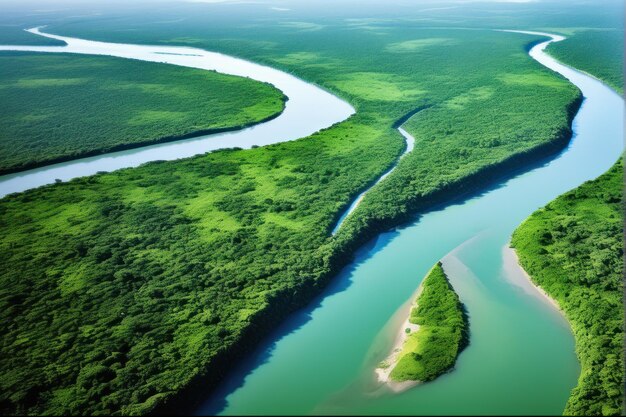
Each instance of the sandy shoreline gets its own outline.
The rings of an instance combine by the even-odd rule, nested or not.
[[[545,302],[555,309],[566,320],[566,316],[564,312],[557,301],[550,296],[543,288],[533,282],[531,277],[523,268],[519,262],[519,258],[515,250],[507,244],[502,250],[503,266],[506,275],[514,285],[518,286],[530,295],[533,295]]]
[[[394,342],[387,356],[380,362],[375,371],[377,381],[394,392],[401,392],[421,383],[420,381],[412,381],[396,382],[391,379],[390,374],[397,363],[404,344],[409,335],[419,330],[419,326],[409,322],[410,313],[417,305],[417,301],[423,289],[423,280],[408,302],[395,314],[405,317],[396,327]],[[517,253],[507,243],[502,250],[502,254],[504,274],[510,283],[521,289],[527,294],[536,297],[562,318],[565,326],[570,327],[565,314],[558,302],[554,299],[542,288],[533,282],[530,275],[521,267]],[[411,329],[411,333],[406,333],[405,328]]]
[[[408,307],[403,307],[398,314],[406,314],[406,319],[402,321],[396,332],[395,339],[389,354],[380,363],[375,370],[378,382],[382,383],[395,392],[401,392],[410,388],[420,383],[419,381],[409,381],[399,382],[393,381],[390,377],[390,373],[396,365],[399,359],[398,355],[402,350],[402,348],[409,335],[419,330],[420,326],[409,321],[411,311],[417,306],[417,301],[423,289],[423,283],[428,274],[426,275],[414,294],[413,294]],[[412,332],[406,333],[408,327]],[[381,368],[380,364],[386,364]]]

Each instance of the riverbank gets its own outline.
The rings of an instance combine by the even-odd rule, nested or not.
[[[558,301],[551,297],[541,286],[534,282],[532,278],[522,266],[519,261],[519,257],[515,249],[509,243],[502,249],[503,267],[505,270],[505,275],[510,278],[512,283],[522,289],[528,294],[536,297],[553,308],[557,312],[567,321],[565,313],[559,304]]]
[[[183,304],[186,309],[193,306],[194,310],[185,310],[190,312],[188,318],[181,314],[174,315],[184,321],[181,323],[173,323],[172,326],[177,331],[183,326],[188,326],[191,319],[196,321],[192,323],[198,326],[194,329],[187,329],[192,336],[189,341],[196,343],[215,343],[223,352],[228,343],[232,343],[233,339],[238,339],[235,343],[239,342],[238,338],[247,331],[255,331],[257,337],[248,339],[249,345],[242,347],[242,349],[252,349],[253,344],[258,343],[259,337],[264,335],[263,329],[271,328],[276,326],[276,320],[270,320],[274,317],[269,316],[269,309],[265,303],[272,304],[273,309],[275,304],[277,309],[283,309],[280,314],[287,314],[292,306],[290,303],[299,303],[306,304],[311,298],[311,294],[315,292],[311,289],[319,285],[321,289],[323,281],[318,274],[326,274],[328,270],[327,260],[330,258],[331,248],[322,244],[318,247],[299,245],[295,245],[292,243],[307,243],[311,241],[311,236],[316,233],[316,229],[310,225],[328,224],[327,219],[329,218],[328,213],[335,213],[326,207],[332,207],[332,202],[327,206],[321,204],[315,205],[319,198],[303,201],[299,206],[295,205],[296,209],[303,207],[300,211],[294,213],[294,204],[291,204],[293,196],[285,195],[280,196],[283,200],[274,205],[274,201],[278,197],[274,191],[269,195],[263,195],[259,192],[254,190],[259,173],[266,172],[270,172],[274,176],[278,172],[285,175],[280,183],[284,188],[275,187],[279,191],[288,187],[290,192],[294,189],[291,185],[294,183],[293,178],[295,177],[304,181],[308,178],[326,178],[334,173],[339,171],[335,169],[336,165],[342,167],[339,163],[335,165],[327,164],[331,169],[325,171],[326,166],[320,160],[326,153],[320,151],[319,147],[310,154],[308,154],[308,161],[315,161],[311,164],[296,164],[295,169],[291,169],[291,166],[282,170],[277,169],[275,165],[270,162],[277,161],[285,161],[285,159],[273,158],[277,154],[271,155],[271,152],[275,152],[277,148],[282,152],[292,148],[294,155],[302,156],[301,147],[312,141],[319,140],[319,138],[310,138],[297,144],[285,145],[278,146],[271,149],[262,149],[258,151],[250,151],[256,156],[261,155],[263,158],[256,158],[248,160],[244,160],[246,152],[233,152],[232,159],[227,159],[225,155],[220,155],[225,159],[217,162],[227,162],[224,164],[207,164],[206,161],[215,161],[215,159],[207,157],[197,158],[198,163],[194,165],[194,161],[179,161],[175,164],[159,164],[158,170],[155,163],[152,167],[145,167],[140,170],[127,170],[134,172],[122,173],[114,175],[101,176],[90,179],[96,182],[103,180],[102,182],[111,184],[118,179],[122,179],[127,180],[117,182],[118,187],[111,187],[107,188],[90,184],[89,189],[101,192],[100,196],[108,196],[112,195],[116,197],[110,199],[114,201],[96,201],[96,209],[91,211],[107,217],[103,219],[97,218],[99,230],[93,235],[100,236],[115,236],[116,230],[123,228],[124,233],[129,228],[131,232],[138,231],[142,233],[130,233],[123,236],[133,236],[133,239],[138,239],[146,234],[151,239],[146,244],[153,248],[155,236],[151,236],[143,229],[139,229],[139,227],[146,226],[150,228],[149,232],[156,230],[163,230],[153,227],[156,223],[160,229],[164,224],[173,231],[169,233],[158,233],[157,239],[162,239],[160,248],[164,249],[160,251],[150,251],[150,253],[157,252],[159,259],[153,262],[145,261],[149,254],[142,253],[142,265],[133,265],[136,267],[131,271],[136,275],[129,275],[128,264],[125,264],[123,270],[118,267],[119,263],[115,263],[107,260],[111,258],[109,253],[103,252],[89,253],[88,263],[85,259],[80,259],[72,261],[72,265],[88,266],[84,270],[89,271],[107,268],[105,274],[88,278],[99,279],[109,278],[111,271],[115,271],[115,279],[130,281],[131,283],[141,282],[138,277],[145,278],[142,274],[156,270],[158,278],[167,277],[167,283],[174,281],[184,283],[192,282],[188,285],[203,285],[198,292],[193,292],[199,296],[193,300],[197,300],[198,304],[191,304],[186,300],[176,300],[174,297],[184,292],[188,292],[186,287],[183,291],[178,291],[170,293],[165,293],[166,297],[163,299],[164,288],[166,290],[171,288],[167,284],[159,282],[149,281],[145,288],[150,288],[151,291],[145,291],[145,302],[137,303],[124,303],[124,305],[131,305],[138,308],[147,309],[156,304],[160,307],[168,305],[165,302],[172,302],[177,310]],[[204,211],[198,210],[189,213],[186,203],[191,202],[196,208],[201,204],[198,204],[198,196],[207,190],[212,190],[214,193],[222,189],[226,189],[230,195],[240,195],[236,192],[246,193],[246,198],[250,198],[251,203],[244,199],[238,200],[229,199],[228,196],[219,195],[218,197],[210,196],[219,202],[220,214],[227,212],[229,217],[226,220],[231,220],[228,224],[231,228],[225,231],[220,230],[220,233],[214,232],[210,227],[218,226],[222,219],[212,224],[206,224],[207,220],[211,218],[212,212],[205,207],[211,207],[207,204],[200,208]],[[275,227],[271,230],[268,226],[264,229],[258,228],[265,232],[269,231],[275,233],[264,240],[268,234],[259,232],[260,239],[256,240],[255,230],[247,229],[241,231],[236,229],[239,224],[237,222],[233,227],[231,219],[249,221],[250,217],[259,216],[256,218],[264,218],[267,211],[273,216],[280,211],[274,209],[275,207],[281,210],[285,208],[291,212],[286,216],[281,219],[288,226],[292,226],[295,218],[298,220],[303,219],[308,221],[302,221],[302,228],[304,233],[300,231],[301,235],[297,235],[299,227],[281,228]],[[215,293],[210,289],[213,288],[221,292],[217,293],[220,296],[224,295],[224,290],[232,291],[233,296],[232,300],[243,300],[237,296],[242,293],[242,286],[246,293],[254,296],[256,289],[246,285],[257,282],[268,286],[273,284],[282,285],[285,283],[284,287],[280,287],[280,291],[272,287],[272,292],[267,293],[267,287],[260,288],[263,292],[259,291],[262,295],[256,298],[248,297],[245,299],[246,307],[250,306],[257,309],[254,314],[249,314],[249,310],[241,307],[241,305],[236,306],[236,310],[232,308],[225,309],[221,314],[216,314],[215,311],[206,311],[205,308],[208,303],[214,306],[212,302],[216,300]],[[63,253],[58,256],[52,256],[42,257],[42,262],[50,262],[58,260],[77,259],[77,255],[84,258],[85,253],[85,243],[92,244],[89,239],[84,238],[83,230],[86,230],[84,223],[82,226],[74,227],[71,231],[75,233],[74,238],[84,245],[78,245],[74,248],[67,248],[71,253]],[[73,203],[72,207],[80,207],[79,204],[83,204],[84,200],[81,200],[82,194],[85,190],[77,185],[81,185],[80,180],[69,186],[63,184],[58,187],[50,187],[50,189],[71,191],[72,200],[53,199],[65,204],[69,202]],[[31,233],[25,238],[38,238],[47,244],[41,244],[41,246],[59,248],[60,252],[66,249],[64,245],[56,244],[51,237],[54,233],[39,234],[33,229],[26,231]],[[188,351],[183,352],[193,359],[195,354],[204,355],[208,349],[196,349],[194,344],[184,341],[179,341],[178,346],[183,346],[188,347]],[[140,398],[141,404],[136,405],[137,409],[144,411],[138,408],[144,405],[147,407],[153,406],[163,399],[170,393],[160,393],[154,398],[150,397],[143,402],[144,398]],[[228,179],[238,173],[234,167],[239,167],[243,166],[249,168],[254,163],[258,165],[255,165],[256,170],[249,169],[245,172],[250,175],[245,178],[236,177],[236,179],[243,179],[249,181],[235,181]],[[232,259],[228,257],[232,255],[229,251],[223,258],[217,260],[207,257],[214,254],[210,249],[225,250],[222,248],[234,248]],[[75,216],[63,217],[64,213],[59,214],[55,213],[56,215],[54,224],[58,224],[62,222],[65,227],[65,221],[72,226],[77,224]],[[289,268],[263,269],[258,265],[275,265],[277,257],[276,254],[281,254],[280,259],[285,261]],[[182,368],[177,366],[176,371],[180,374],[183,369],[186,375],[191,375],[191,372],[196,372],[195,370],[187,372],[187,370],[197,364],[191,363],[186,356],[180,365],[189,368]],[[150,314],[150,322],[146,324],[141,322],[137,323],[133,323],[134,329],[137,325],[142,326],[160,325],[167,322],[164,320],[156,319],[157,316]],[[145,187],[146,180],[137,181],[137,177],[144,174],[148,174],[149,179],[158,178],[158,184],[154,187]],[[296,193],[303,197],[309,197],[311,192],[317,191],[319,187],[302,187],[304,192]],[[210,242],[216,242],[215,247],[199,247],[214,236],[219,236],[219,240],[214,240]],[[371,132],[366,131],[361,135],[353,135],[361,141],[367,140],[371,138]],[[125,242],[121,236],[120,241],[124,242],[124,250],[129,247],[133,249],[139,246],[142,242],[132,241],[127,247]],[[355,169],[347,175],[347,179],[364,174],[357,169]],[[156,268],[171,268],[173,265],[180,266],[180,269],[173,271],[169,270],[163,275],[161,270]],[[344,187],[343,191],[339,188],[337,193],[328,193],[337,199],[341,192],[345,193],[345,189],[350,189],[351,184]],[[222,368],[217,366],[205,372],[216,373],[215,377],[223,376],[218,373]],[[206,334],[206,337],[201,338],[197,336],[202,331],[207,330],[207,327],[216,333]],[[331,153],[329,159],[332,160],[342,157],[342,152],[337,152],[334,154]],[[365,148],[377,141],[373,140],[370,142],[360,142],[360,148]],[[319,217],[305,219],[304,216],[308,215],[312,212],[317,213],[321,213]],[[210,271],[203,269],[203,265],[215,265],[219,265],[219,268],[214,268]],[[138,258],[131,249],[130,254],[126,259],[132,261]],[[210,231],[214,235],[198,233],[200,236],[189,233],[196,231]],[[258,322],[268,318],[267,326],[255,326]],[[219,177],[221,183],[217,184],[209,180],[208,177]],[[185,239],[192,243],[187,247],[178,246]],[[234,257],[237,266],[236,270],[228,268],[235,263],[230,263]],[[218,166],[215,171],[207,172],[206,170],[207,166],[212,167]],[[343,152],[350,154],[353,149],[360,149],[355,145],[351,150],[342,149]],[[227,320],[237,321],[236,326],[229,326]],[[116,248],[117,241],[112,244],[105,242],[106,246]],[[301,252],[296,252],[292,249],[296,246],[299,248],[305,247]],[[60,194],[56,194],[50,190],[45,191],[51,193],[53,197],[58,198]],[[161,300],[157,303],[153,302],[149,297],[159,298]],[[138,318],[142,318],[146,316],[145,310],[142,310]],[[261,317],[257,317],[256,311],[260,311],[259,316],[263,313],[268,313],[268,315]],[[158,205],[153,203],[157,201],[161,203],[167,199],[167,205],[163,204]],[[120,291],[124,296],[127,294],[134,295],[129,291]],[[113,254],[115,260],[119,260],[118,251]],[[268,160],[267,164],[263,165],[259,165],[259,160],[263,161]],[[243,314],[238,315],[233,315],[231,311],[238,311]],[[290,155],[292,157],[287,161],[301,161]],[[273,178],[268,179],[264,178],[268,183],[273,184]],[[329,180],[328,187],[332,187],[335,182]],[[59,206],[64,207],[66,206],[59,205],[54,207],[50,212],[54,212]],[[138,198],[149,196],[150,198],[138,201]],[[165,222],[180,222],[181,226]],[[69,290],[81,291],[80,287],[78,288],[69,288]],[[185,180],[179,181],[177,175],[181,175]],[[203,369],[204,364],[199,364],[197,369]],[[286,242],[291,246],[279,247]],[[178,383],[187,382],[176,379],[174,382]],[[163,260],[165,256],[174,258],[174,260],[167,259]],[[15,271],[21,270],[18,268],[6,268]],[[320,343],[313,343],[316,348],[320,347]],[[242,255],[246,255],[246,262],[243,262]],[[292,368],[299,365],[296,363],[291,363]],[[151,394],[151,391],[141,391],[145,394]],[[195,279],[196,275],[202,277],[202,280]],[[26,199],[19,202],[27,205]],[[315,257],[308,257],[310,253],[315,254]],[[98,297],[90,297],[90,300],[99,299]],[[337,141],[335,139],[330,145],[335,145]],[[233,364],[219,364],[225,367]],[[328,145],[329,150],[337,149]],[[160,177],[152,177],[156,172]],[[101,262],[109,262],[100,267]],[[336,315],[335,320],[340,320],[339,315]],[[37,340],[47,340],[43,336]],[[30,197],[39,195],[33,192]],[[153,283],[157,284],[156,288],[152,288]],[[101,297],[101,299],[108,300],[111,298]],[[373,175],[368,175],[367,179],[374,177]],[[313,363],[319,368],[319,363],[311,362]],[[254,259],[254,262],[248,262],[249,259]],[[161,311],[155,311],[156,314],[161,314]],[[169,332],[169,329],[163,329],[164,332]],[[342,145],[347,147],[348,141]],[[172,165],[181,166],[176,169]],[[257,247],[259,252],[253,253]],[[191,280],[187,279],[191,276],[195,277]],[[20,282],[20,280],[14,280],[10,282]],[[184,224],[192,225],[185,228]],[[301,145],[297,150],[295,145]],[[304,229],[308,223],[309,229]],[[280,295],[280,300],[274,296]],[[166,385],[174,391],[171,385]],[[251,235],[255,238],[255,240],[250,239]],[[66,236],[59,236],[65,240]],[[150,363],[148,360],[141,363]],[[254,277],[259,279],[250,279],[250,277]],[[109,328],[105,328],[102,334],[106,333],[103,333]],[[39,213],[33,213],[36,217]],[[291,223],[283,220],[291,220]],[[164,354],[158,357],[166,357]],[[436,243],[430,242],[431,246]],[[128,252],[122,253],[126,256]],[[331,328],[327,326],[326,331]],[[76,186],[74,190],[70,188]],[[113,194],[108,193],[113,190]],[[53,200],[49,198],[45,201]],[[206,201],[201,201],[201,203],[206,203]],[[29,211],[27,215],[32,215]],[[323,217],[325,213],[328,217]],[[202,222],[197,220],[202,218]],[[168,241],[168,237],[173,237]],[[50,239],[46,241],[40,239]],[[154,277],[149,277],[149,279],[154,279]],[[249,330],[254,326],[254,330]],[[215,365],[208,361],[210,365]],[[207,387],[204,383],[202,387]],[[302,388],[299,384],[297,388]],[[268,252],[272,255],[267,256]],[[50,197],[50,194],[44,196]],[[309,183],[304,182],[307,186]],[[243,187],[239,188],[242,183]],[[90,308],[93,304],[88,305]],[[196,306],[199,308],[195,311]],[[25,350],[22,348],[21,353]],[[332,142],[329,138],[328,142]],[[284,156],[283,152],[280,156]],[[299,223],[295,225],[301,226]],[[180,236],[184,236],[183,240]],[[157,345],[157,349],[161,345]],[[184,169],[189,167],[189,170]],[[367,182],[363,181],[360,184]],[[351,189],[356,189],[356,186]],[[150,195],[151,191],[154,194]],[[22,210],[21,214],[25,213]],[[111,226],[112,222],[115,225]],[[15,248],[11,247],[12,251]],[[175,393],[170,394],[175,396]],[[119,202],[121,204],[114,204]],[[301,241],[294,241],[297,239]],[[15,242],[8,242],[12,244]],[[199,260],[202,262],[195,262]],[[354,326],[354,319],[352,325]],[[200,359],[207,359],[205,357]],[[169,383],[173,381],[166,381]],[[409,289],[405,294],[410,291]],[[138,208],[143,210],[142,212]],[[291,380],[286,382],[292,382]],[[43,216],[37,217],[42,218]],[[146,265],[150,268],[149,270]],[[319,143],[314,144],[319,145]]]
[[[172,135],[136,142],[116,145],[89,151],[79,152],[62,156],[51,158],[36,162],[26,163],[16,167],[0,169],[0,176],[22,173],[26,171],[53,166],[54,165],[113,153],[142,148],[149,146],[169,143],[189,139],[199,139],[204,136],[208,136],[223,133],[234,132],[252,127],[256,125],[268,122],[275,119],[281,115],[284,110],[284,103],[288,102],[288,97],[283,95],[281,99],[283,106],[281,110],[264,118],[248,123],[220,128],[213,128],[203,129],[180,135]]]
[[[469,199],[487,189],[496,187],[514,176],[541,166],[548,162],[566,148],[572,138],[572,123],[583,103],[583,96],[579,93],[575,100],[567,106],[566,111],[568,122],[568,127],[559,131],[550,142],[544,143],[526,151],[512,155],[496,163],[481,168],[457,181],[449,183],[438,189],[407,202],[408,207],[392,217],[380,217],[365,216],[355,220],[353,216],[347,218],[335,236],[336,244],[340,249],[333,258],[339,260],[339,268],[344,265],[341,259],[350,258],[354,252],[381,233],[410,222],[429,211],[435,210],[444,206]]]
[[[560,413],[580,370],[573,354],[573,340],[569,331],[563,331],[527,303],[512,296],[509,285],[491,285],[495,273],[484,265],[501,256],[501,249],[515,227],[531,212],[559,194],[602,170],[621,150],[621,136],[616,134],[597,135],[598,119],[594,116],[599,110],[619,126],[619,112],[613,112],[617,100],[598,86],[585,84],[579,77],[574,82],[584,86],[588,99],[579,119],[577,140],[568,148],[569,136],[555,153],[568,149],[556,158],[537,161],[528,172],[476,196],[424,214],[417,222],[384,235],[369,246],[366,254],[362,253],[341,279],[341,287],[350,287],[338,293],[331,292],[317,309],[303,313],[305,325],[299,324],[276,340],[263,363],[238,376],[237,384],[224,400],[226,414],[253,409],[270,412],[276,408],[260,399],[279,391],[296,398],[303,389],[319,400],[332,396],[325,408],[319,407],[314,410],[337,410],[344,413],[389,412],[415,413],[415,404],[420,404],[420,412],[488,413],[528,411],[535,414]],[[451,248],[483,229],[502,238],[495,250],[483,242],[474,246],[466,261],[475,273],[476,285],[481,291],[469,288],[470,313],[480,339],[460,361],[459,371],[428,386],[400,396],[381,396],[371,399],[352,386],[340,397],[335,386],[324,388],[313,381],[329,351],[319,347],[337,340],[338,334],[327,335],[318,329],[340,328],[340,333],[350,344],[351,350],[338,345],[332,351],[343,369],[361,347],[363,327],[355,325],[354,320],[342,320],[342,314],[369,323],[376,321],[375,313],[384,314],[370,302],[375,293],[382,305],[394,302],[386,318],[406,300],[386,289],[392,286],[405,294],[415,288],[406,284],[405,272],[400,265],[422,264],[424,271]],[[313,365],[294,364],[286,359],[288,349],[297,349],[299,355],[305,355]],[[328,381],[339,380],[342,386],[352,379],[333,368],[327,370]],[[279,377],[294,372],[302,377],[297,389]],[[370,387],[374,363],[367,370],[365,388]],[[491,376],[481,380],[481,390],[473,390],[479,377],[487,372]],[[305,405],[292,405],[289,410],[311,410]],[[449,403],[451,392],[461,400]],[[516,372],[515,382],[510,379],[510,372]],[[508,297],[517,301],[508,305]],[[503,393],[495,399],[493,393]],[[463,286],[474,286],[474,281]],[[577,106],[583,101],[580,95]]]
[[[49,158],[45,163],[27,164],[32,168],[20,167],[18,171],[0,176],[0,196],[22,191],[53,183],[57,180],[66,181],[76,178],[138,166],[146,162],[181,159],[221,149],[239,148],[246,149],[300,139],[321,131],[346,120],[357,112],[350,104],[324,89],[281,70],[222,54],[195,48],[172,46],[139,45],[99,42],[47,34],[37,28],[28,30],[33,34],[65,42],[66,46],[38,46],[0,45],[0,51],[43,52],[53,54],[68,54],[104,56],[159,63],[216,72],[222,77],[226,75],[248,78],[275,87],[282,98],[282,110],[252,124],[236,123],[236,128],[202,130],[182,135],[167,135],[153,141],[142,141],[136,144],[105,147],[109,152],[91,151],[69,157]],[[128,61],[125,65],[138,65]],[[179,68],[175,71],[185,71]]]
[[[310,300],[322,295],[324,290],[331,280],[353,261],[357,252],[382,233],[411,222],[420,216],[443,207],[467,201],[487,190],[494,189],[515,176],[542,166],[566,149],[572,138],[572,123],[583,103],[583,97],[580,91],[566,107],[567,126],[557,132],[551,141],[543,143],[528,150],[509,156],[503,160],[478,170],[462,179],[410,202],[409,208],[393,218],[367,217],[367,224],[352,222],[355,216],[349,216],[338,230],[330,244],[327,269],[312,283],[305,282],[281,295],[277,293],[275,301],[286,297],[291,300],[287,303],[281,303],[284,309],[279,305],[268,305],[266,318],[264,312],[260,312],[253,330],[245,334],[241,341],[240,348],[224,354],[225,363],[217,364],[218,372],[206,372],[193,383],[189,384],[180,395],[173,396],[153,411],[161,414],[178,413],[182,410],[197,409],[197,402],[202,394],[213,392],[227,374],[237,367],[237,363],[243,355],[252,352],[259,339],[267,335],[273,328],[272,321],[280,321],[309,304]],[[539,45],[543,42],[532,42],[527,45]],[[354,201],[359,201],[359,193]]]
[[[275,328],[275,323],[284,321],[288,317],[308,305],[313,298],[321,296],[331,280],[353,261],[358,251],[382,233],[400,225],[408,223],[421,215],[445,206],[466,201],[487,189],[494,188],[518,174],[543,165],[567,147],[572,136],[571,124],[582,103],[582,94],[567,108],[569,128],[559,133],[552,142],[541,145],[527,152],[517,154],[500,163],[488,167],[443,190],[436,192],[420,201],[414,203],[415,212],[406,212],[392,221],[376,222],[358,231],[356,239],[347,237],[354,231],[347,231],[351,223],[347,220],[329,244],[333,249],[328,251],[328,263],[323,272],[312,281],[299,282],[297,286],[276,294],[263,310],[251,318],[253,324],[245,330],[232,349],[224,350],[181,390],[166,397],[148,411],[158,415],[179,415],[198,409],[207,397],[207,393],[212,393],[236,367],[243,357],[252,353],[260,340],[264,340]]]
[[[541,209],[537,210],[517,228],[513,235],[512,244],[519,255],[519,263],[540,294],[550,298],[566,313],[576,341],[576,352],[582,368],[578,384],[572,391],[565,410],[566,415],[618,415],[622,410],[623,380],[622,354],[623,348],[623,284],[622,280],[623,264],[623,166],[621,159],[607,173],[560,196]]]
[[[405,122],[420,112],[430,107],[431,106],[422,106],[411,111],[393,123],[393,127],[398,130],[405,140],[405,147],[402,153],[388,170],[378,178],[366,185],[363,190],[343,212],[339,212],[338,220],[336,222],[332,230],[331,235],[335,235],[339,230],[347,217],[356,210],[358,206],[365,196],[373,187],[381,182],[391,174],[397,167],[400,161],[409,153],[413,150],[415,142],[415,138],[404,129],[402,127]]]
[[[403,346],[410,334],[418,331],[421,326],[410,322],[411,311],[417,306],[417,301],[422,292],[424,281],[423,279],[417,290],[406,304],[398,313],[406,317],[401,323],[396,332],[394,342],[388,355],[379,365],[375,370],[378,382],[384,384],[394,392],[401,392],[418,384],[420,381],[410,381],[398,382],[391,379],[390,374],[397,363]],[[410,333],[407,333],[405,329],[410,329]]]

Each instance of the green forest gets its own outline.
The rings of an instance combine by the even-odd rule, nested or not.
[[[355,106],[356,116],[304,139],[245,151],[232,149],[172,162],[158,162],[35,189],[0,199],[0,335],[0,414],[142,414],[176,409],[178,395],[201,381],[205,387],[216,383],[239,357],[289,313],[309,302],[350,258],[362,242],[424,208],[511,172],[517,166],[563,148],[569,140],[571,119],[582,97],[574,86],[527,57],[526,47],[540,38],[500,32],[431,27],[432,21],[364,17],[347,22],[324,18],[305,24],[288,20],[267,26],[263,15],[243,14],[237,21],[215,14],[207,26],[207,16],[187,12],[185,25],[154,23],[177,18],[177,10],[165,15],[148,11],[134,27],[137,17],[100,20],[98,25],[51,24],[50,32],[110,41],[194,46],[227,53],[280,68],[331,90]],[[374,188],[334,238],[329,235],[334,223],[350,201],[391,166],[406,146],[394,125],[406,115],[423,106],[430,107],[414,116],[404,125],[416,137],[416,151],[404,158],[394,173]],[[257,83],[258,96],[235,103],[269,103],[273,113],[281,108],[276,91]],[[117,61],[89,73],[94,77],[120,75]],[[128,114],[141,109],[139,98],[127,109]],[[19,77],[41,77],[35,68]],[[185,69],[190,83],[200,77]],[[86,108],[81,119],[97,110]],[[27,57],[4,56],[0,59],[23,59]],[[35,152],[22,155],[35,160]]]
[[[416,301],[416,306],[410,312],[409,322],[420,326],[418,330],[409,335],[403,346],[400,358],[390,374],[391,378],[396,381],[405,381],[410,380],[426,382],[435,378],[453,367],[457,357],[469,341],[469,325],[467,316],[457,294],[450,284],[440,262],[428,273],[421,285],[421,292]]]
[[[4,414],[42,413],[51,414],[115,413],[132,414],[148,413],[199,376],[216,377],[226,362],[224,356],[245,344],[311,297],[328,276],[334,251],[327,232],[340,206],[337,195],[348,201],[351,192],[382,174],[379,161],[392,161],[402,148],[388,146],[387,137],[397,134],[391,129],[381,134],[357,124],[358,117],[338,128],[303,140],[244,151],[223,151],[175,162],[153,162],[138,168],[78,179],[9,196],[0,201],[0,227],[7,232],[0,239],[0,307],[2,318],[2,341],[0,403]]]
[[[15,171],[60,161],[181,138],[198,133],[240,128],[278,115],[283,109],[286,98],[274,87],[248,79],[220,74],[214,72],[168,65],[105,57],[12,52],[2,52],[0,56],[0,89],[2,96],[0,103],[0,173]]]
[[[572,327],[576,341],[576,352],[582,368],[578,384],[572,393],[565,410],[565,415],[620,415],[624,390],[624,377],[622,356],[624,335],[623,278],[623,166],[621,159],[608,173],[561,196],[536,212],[517,229],[512,238],[512,245],[519,255],[521,265],[531,276],[533,281],[559,303]]]
[[[565,31],[566,40],[549,46],[548,52],[557,58],[600,79],[617,91],[623,91],[624,76],[624,30],[583,30]]]

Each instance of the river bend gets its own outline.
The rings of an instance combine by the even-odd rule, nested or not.
[[[241,130],[207,135],[90,157],[50,165],[17,173],[0,176],[0,196],[52,183],[57,179],[65,181],[78,177],[92,175],[102,171],[111,171],[131,167],[155,160],[174,160],[225,148],[239,147],[244,149],[303,138],[346,119],[356,112],[351,105],[319,87],[279,70],[222,54],[189,47],[136,45],[92,41],[43,33],[39,27],[27,30],[34,34],[64,41],[67,46],[28,46],[0,45],[0,51],[24,51],[54,53],[70,53],[108,56],[169,64],[214,71],[226,74],[245,77],[272,84],[288,97],[284,110],[277,118]]]

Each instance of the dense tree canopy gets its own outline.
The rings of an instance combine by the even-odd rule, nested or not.
[[[15,171],[48,163],[175,139],[203,131],[234,129],[249,125],[277,115],[283,110],[286,97],[272,86],[244,78],[225,75],[213,72],[161,64],[106,57],[9,52],[2,52],[0,56],[0,89],[2,96],[0,103],[0,172]]]
[[[570,32],[566,30],[567,40],[551,45],[548,50],[553,56],[602,80],[619,92],[623,91],[624,81],[624,30],[619,28],[603,29],[576,29]]]
[[[621,415],[624,387],[623,342],[624,335],[623,266],[623,164],[621,159],[608,173],[561,196],[536,212],[519,227],[513,236],[512,243],[519,255],[521,264],[529,273],[534,281],[557,301],[571,323],[576,341],[576,351],[582,367],[578,384],[572,393],[565,411],[566,415]]]

